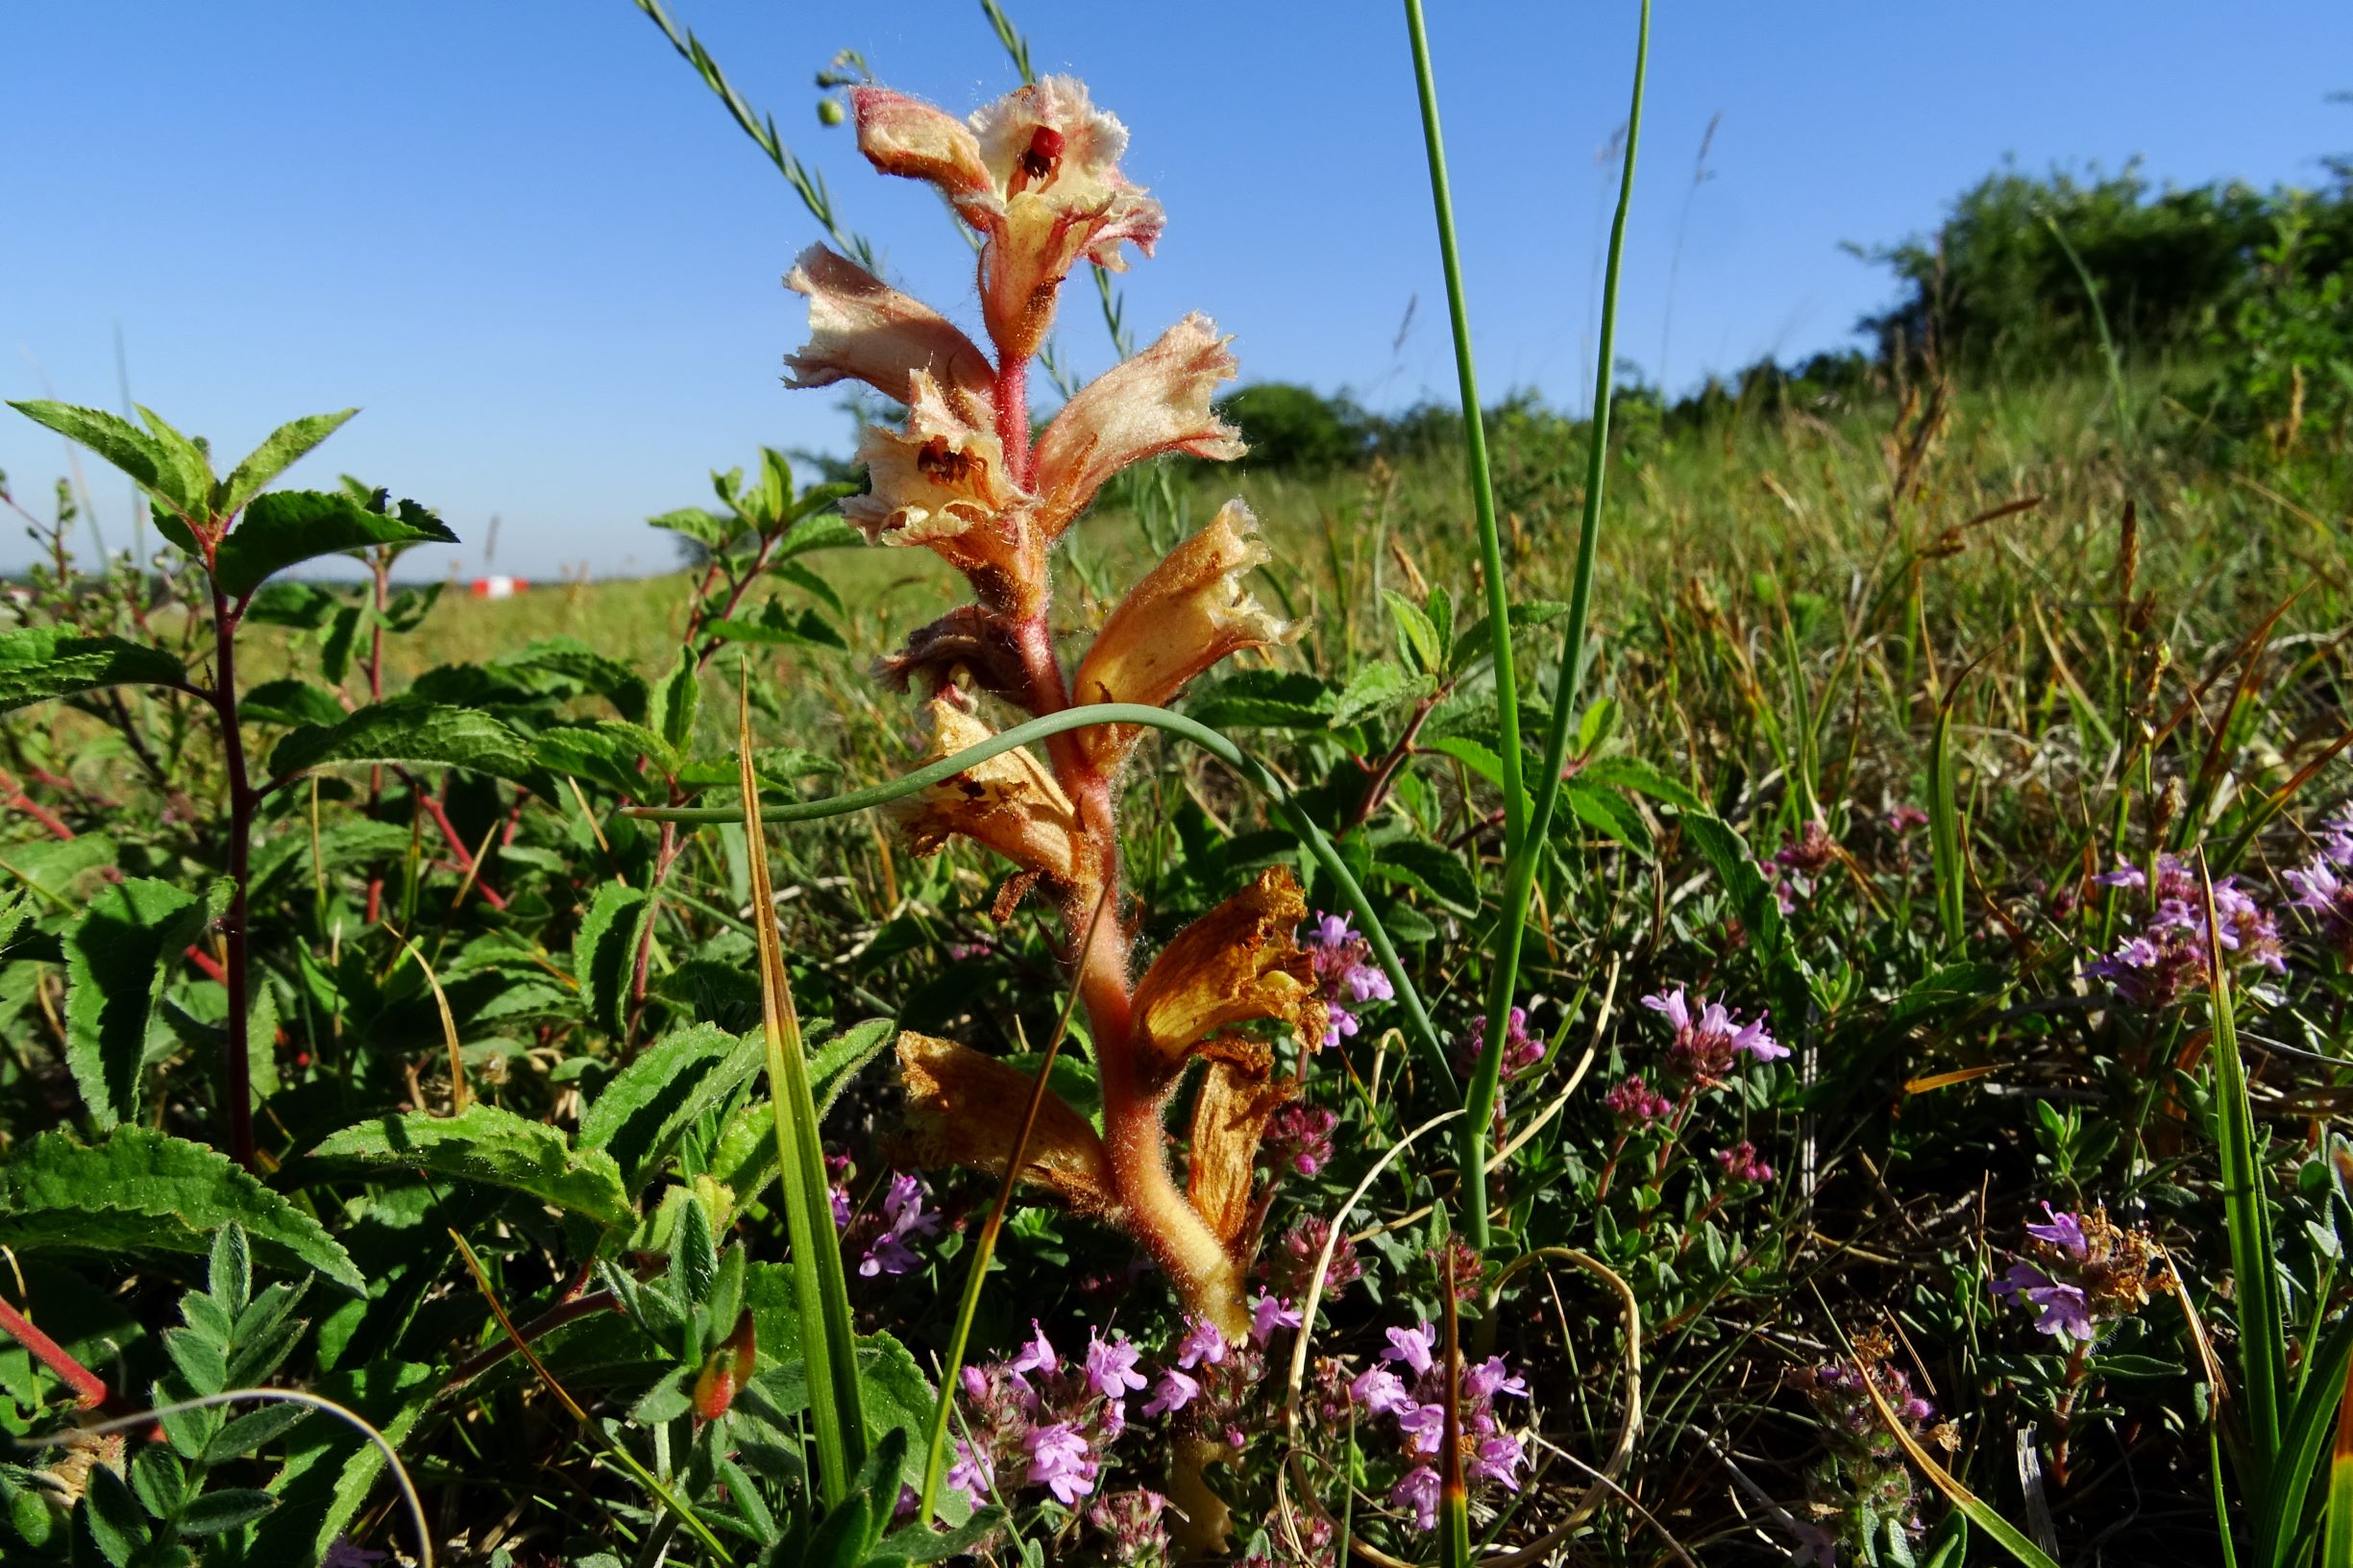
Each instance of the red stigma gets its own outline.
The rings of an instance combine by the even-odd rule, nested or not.
[[[1032,180],[1043,181],[1051,177],[1064,151],[1066,142],[1063,134],[1048,126],[1040,125],[1034,129],[1029,148],[1020,158],[1022,171]]]

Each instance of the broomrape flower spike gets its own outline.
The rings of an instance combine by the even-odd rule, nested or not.
[[[1024,717],[1052,715],[1077,701],[1168,705],[1202,673],[1238,650],[1288,643],[1304,629],[1259,605],[1246,579],[1271,557],[1247,508],[1234,502],[1134,583],[1069,665],[1052,621],[1050,552],[1116,473],[1172,451],[1221,461],[1245,450],[1211,401],[1238,369],[1226,338],[1196,313],[1072,396],[1032,442],[1027,368],[1050,330],[1061,286],[1080,262],[1122,269],[1128,245],[1148,256],[1164,223],[1161,208],[1119,171],[1128,132],[1071,78],[1049,76],[963,118],[877,86],[850,93],[861,151],[879,171],[931,184],[979,238],[980,336],[821,246],[799,257],[785,283],[809,301],[810,341],[786,360],[789,385],[867,384],[906,409],[904,422],[862,435],[870,487],[842,509],[875,544],[930,550],[965,576],[973,600],[916,632],[881,674],[922,697],[928,756],[947,757]],[[1033,893],[1059,913],[1073,989],[1086,1008],[1102,1093],[1101,1125],[1046,1094],[1016,1178],[1080,1213],[1121,1227],[1165,1271],[1192,1326],[1181,1360],[1159,1376],[1147,1412],[1173,1413],[1201,1397],[1202,1373],[1253,1356],[1251,1335],[1286,1322],[1282,1301],[1254,1314],[1243,1294],[1264,1209],[1257,1167],[1269,1122],[1297,1092],[1274,1068],[1270,1026],[1313,1049],[1334,1034],[1330,1002],[1385,997],[1388,983],[1358,954],[1356,980],[1331,989],[1294,934],[1308,914],[1291,875],[1270,870],[1174,935],[1149,965],[1139,965],[1121,892],[1116,784],[1139,732],[1098,725],[999,755],[902,802],[898,820],[919,854],[967,839],[1011,863],[999,918]],[[956,1042],[906,1033],[896,1045],[916,1162],[1004,1172],[1036,1084],[1029,1075]],[[1068,1502],[1092,1488],[1091,1469],[1051,1419],[1006,1414],[1003,1437],[959,1458],[959,1483],[1017,1475]],[[1108,1408],[1144,1387],[1132,1348],[1095,1339],[1082,1377]],[[1007,1411],[1023,1410],[1016,1385],[1070,1382],[1041,1335],[1001,1370]],[[1289,1126],[1288,1169],[1321,1166],[1320,1117]],[[1167,1115],[1193,1077],[1182,1175],[1172,1167]],[[922,1211],[886,1208],[891,1242],[906,1245]],[[887,1273],[899,1256],[878,1241],[873,1266]]]

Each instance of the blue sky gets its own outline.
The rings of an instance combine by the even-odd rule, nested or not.
[[[0,44],[17,66],[0,109],[0,394],[119,405],[113,333],[121,326],[135,397],[238,453],[286,416],[357,404],[365,411],[293,476],[319,484],[347,470],[438,507],[468,545],[417,565],[476,571],[495,515],[498,569],[549,577],[569,564],[625,573],[671,564],[644,517],[704,497],[706,471],[750,461],[761,444],[845,450],[849,425],[828,393],[782,390],[778,358],[801,337],[801,311],[777,280],[817,229],[781,180],[628,0],[369,0],[7,7]],[[2027,168],[2142,159],[2156,180],[2315,184],[2319,154],[2353,147],[2353,110],[2325,100],[2353,83],[2353,8],[2339,0],[2274,0],[2264,7],[1994,0],[1961,6],[1665,0],[1659,4],[1619,347],[1655,377],[1669,322],[1668,380],[1848,343],[1854,318],[1889,299],[1887,275],[1840,251],[1929,229],[1949,198],[2011,156]],[[1304,380],[1388,407],[1455,391],[1401,11],[1377,0],[1200,0],[1179,7],[1008,0],[1042,70],[1074,70],[1132,130],[1128,171],[1170,214],[1160,255],[1126,275],[1129,322],[1145,338],[1191,307],[1234,332],[1246,378]],[[1597,157],[1624,116],[1633,5],[1435,3],[1431,22],[1484,395],[1529,386],[1564,407],[1586,401],[1598,261],[1613,175]],[[975,5],[957,0],[831,6],[682,0],[674,7],[886,253],[893,280],[962,316],[973,301],[968,254],[923,188],[869,173],[846,132],[819,126],[810,77],[845,45],[862,50],[881,80],[963,112],[1016,82]],[[0,420],[0,468],[37,512],[66,465],[58,441],[11,414]],[[1091,371],[1109,355],[1089,289],[1065,311],[1065,353]],[[1672,300],[1666,284],[1702,133],[1721,110],[1707,183],[1692,197]],[[130,522],[124,486],[89,473],[99,523],[119,545]],[[0,534],[0,571],[21,566],[32,550],[12,525]]]

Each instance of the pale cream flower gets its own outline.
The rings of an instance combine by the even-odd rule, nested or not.
[[[913,375],[927,372],[961,423],[983,429],[993,429],[993,370],[984,353],[962,331],[922,303],[889,287],[860,266],[819,244],[804,250],[785,279],[785,287],[808,297],[811,341],[787,358],[789,387],[819,388],[847,379],[863,381],[902,405],[914,404]]]
[[[1102,484],[1120,469],[1173,450],[1214,460],[1234,460],[1247,450],[1237,429],[1217,417],[1211,406],[1215,386],[1238,376],[1238,363],[1210,318],[1196,311],[1170,328],[1149,348],[1115,366],[1073,395],[1041,435],[1036,452],[1036,488],[1044,530],[1055,537],[1091,503]]]
[[[973,839],[1023,869],[1066,887],[1093,881],[1093,850],[1082,835],[1072,803],[1050,772],[1025,749],[1017,747],[978,764],[910,797],[894,807],[919,854],[934,853],[953,835]],[[925,761],[939,760],[991,739],[995,731],[945,697],[933,698],[925,708],[932,735]]]
[[[1051,324],[1057,292],[1072,267],[1083,258],[1115,271],[1124,269],[1123,243],[1132,241],[1148,256],[1165,219],[1160,205],[1125,180],[1115,165],[1128,141],[1121,122],[1093,107],[1081,82],[1057,75],[1023,86],[963,122],[919,100],[873,86],[852,92],[861,150],[881,170],[932,183],[984,240],[980,270],[984,320],[999,351],[1023,359],[1036,353]]]
[[[1271,615],[1247,590],[1246,575],[1271,557],[1245,504],[1237,500],[1224,506],[1207,527],[1182,543],[1132,588],[1107,620],[1079,666],[1072,687],[1074,702],[1123,702],[1165,707],[1192,678],[1239,649],[1286,643],[1299,636],[1304,625]],[[1108,770],[1122,762],[1141,732],[1135,725],[1105,725],[1082,731],[1081,743],[1097,766]]]
[[[918,369],[910,376],[910,415],[905,430],[868,427],[858,451],[869,469],[870,492],[843,501],[841,514],[876,542],[928,547],[966,574],[985,604],[1019,615],[1034,607],[1045,591],[1044,541],[1037,532],[1027,496],[1006,474],[1001,444],[992,429],[960,417],[929,372]]]

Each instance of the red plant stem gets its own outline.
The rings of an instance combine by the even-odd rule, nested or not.
[[[0,771],[0,797],[4,797],[6,803],[23,811],[56,838],[66,841],[76,837],[75,831],[52,813],[29,797],[15,779],[4,771]]]
[[[241,613],[215,582],[211,585],[216,660],[214,684],[208,698],[219,718],[228,781],[230,822],[228,873],[233,888],[225,919],[227,1013],[224,1073],[233,1157],[250,1172],[257,1164],[248,1047],[249,978],[248,894],[251,826],[257,796],[250,781],[239,720],[233,646]]]
[[[1606,1197],[1620,1157],[1629,1139],[1630,1132],[1622,1130],[1613,1141],[1599,1177],[1594,1200],[1597,1204]]]
[[[443,804],[434,792],[418,787],[411,777],[412,791],[427,812],[434,821],[450,848],[461,873],[473,875],[475,891],[495,909],[504,911],[507,907],[507,901],[488,885],[478,870],[475,857],[447,815]]]
[[[1084,965],[1072,979],[1088,1011],[1103,1100],[1104,1135],[1115,1185],[1135,1237],[1169,1273],[1186,1304],[1238,1340],[1248,1325],[1239,1272],[1219,1238],[1194,1209],[1168,1164],[1164,1116],[1167,1090],[1147,1085],[1132,1047],[1131,950],[1115,897],[1100,898],[1100,889],[1120,887],[1120,856],[1112,780],[1094,764],[1075,731],[1049,738],[1047,755],[1055,777],[1076,809],[1082,833],[1092,850],[1094,884],[1071,890],[1062,908],[1069,952]],[[1011,628],[1023,668],[1030,712],[1044,717],[1068,705],[1066,677],[1053,644],[1047,584],[1039,583],[1033,610]],[[1007,477],[1026,489],[1034,484],[1024,358],[1007,354],[1001,360],[993,399]]]
[[[1027,358],[1007,354],[1001,357],[993,397],[996,425],[1007,477],[1026,490],[1034,481],[1026,386]]]
[[[226,971],[214,958],[197,945],[191,944],[185,948],[185,957],[209,978],[218,983],[226,984]]]
[[[78,1409],[90,1409],[103,1405],[110,1395],[107,1384],[4,1299],[0,1297],[0,1328],[25,1348],[34,1358],[75,1390]]]

